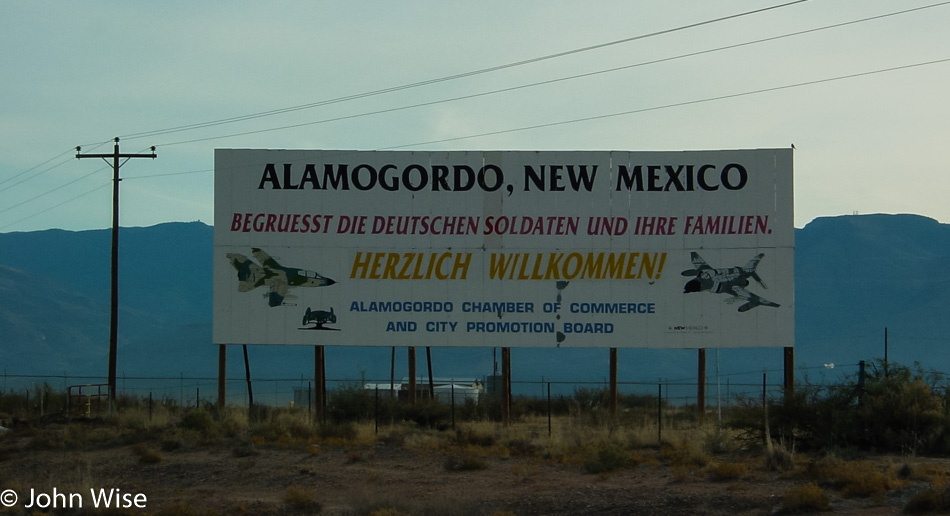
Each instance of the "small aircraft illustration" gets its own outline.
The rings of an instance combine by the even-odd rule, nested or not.
[[[259,264],[239,253],[228,253],[227,257],[231,264],[237,271],[239,292],[247,292],[262,286],[267,286],[270,291],[263,296],[267,298],[270,307],[275,307],[287,304],[284,300],[297,298],[287,293],[293,287],[319,287],[332,285],[336,282],[313,271],[297,268],[283,266],[261,249],[252,247],[252,254]]]
[[[779,307],[779,304],[769,301],[745,289],[749,284],[750,277],[763,287],[767,287],[756,272],[756,267],[765,254],[758,254],[743,267],[720,268],[716,269],[709,266],[697,252],[691,252],[691,261],[694,268],[685,270],[680,274],[684,276],[695,276],[695,278],[687,282],[684,287],[684,293],[708,291],[715,293],[727,294],[734,296],[727,301],[734,302],[740,299],[747,301],[738,308],[738,312],[745,312],[757,306]]]
[[[333,324],[337,322],[337,317],[332,307],[331,307],[329,311],[321,310],[313,310],[309,307],[308,307],[302,319],[302,329],[325,330],[329,330],[334,329],[324,326],[327,324]]]

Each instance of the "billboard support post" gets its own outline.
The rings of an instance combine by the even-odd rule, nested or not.
[[[395,368],[396,348],[394,345],[391,349],[391,356],[390,379],[390,398],[391,400],[395,398]]]
[[[315,396],[315,413],[322,417],[325,410],[327,397],[326,388],[325,357],[325,347],[317,344],[314,348],[314,370]]]
[[[431,347],[426,345],[427,372],[428,370],[428,383],[429,393],[430,399],[434,400],[435,398],[434,384],[431,353]]]
[[[219,345],[218,362],[218,395],[217,404],[218,408],[224,408],[226,403],[226,353],[227,355],[226,345],[223,344]]]
[[[415,347],[408,347],[408,360],[409,382],[409,401],[412,406],[416,405],[417,392],[416,353]]]
[[[249,410],[250,408],[253,415],[253,410],[254,402],[252,386],[251,379],[251,374],[249,364],[249,359],[248,354],[247,345],[242,345],[245,370],[246,385],[248,396]]]

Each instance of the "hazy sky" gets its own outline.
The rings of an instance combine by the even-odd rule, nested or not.
[[[74,158],[76,144],[86,152],[112,152],[112,137],[120,136],[122,152],[142,152],[157,145],[158,160],[132,159],[122,169],[122,226],[146,226],[168,221],[213,221],[213,149],[260,148],[463,150],[679,150],[795,147],[796,228],[816,217],[855,213],[917,213],[950,223],[950,176],[944,152],[950,132],[950,11],[950,5],[924,1],[812,0],[712,23],[705,22],[787,3],[787,1],[658,1],[647,2],[483,1],[475,2],[416,1],[340,2],[4,2],[0,25],[0,233],[54,228],[77,229],[106,228],[111,224],[111,167],[100,160]],[[567,55],[367,97],[363,94],[560,54]],[[301,109],[190,130],[157,131],[292,108]],[[741,44],[878,16],[882,18],[746,45]],[[883,16],[933,4],[915,12]],[[623,43],[575,51],[626,39]]]

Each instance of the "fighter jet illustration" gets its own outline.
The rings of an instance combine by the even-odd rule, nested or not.
[[[313,271],[290,267],[284,267],[264,251],[258,248],[252,248],[252,254],[259,264],[239,253],[228,253],[227,257],[231,264],[237,271],[239,292],[247,292],[262,286],[268,287],[269,291],[263,296],[267,298],[269,307],[276,307],[285,304],[285,300],[297,298],[287,293],[293,287],[319,287],[332,285],[336,282]]]
[[[738,308],[738,312],[745,312],[759,305],[779,308],[779,304],[769,301],[745,289],[749,284],[750,277],[760,284],[763,288],[767,287],[756,272],[756,267],[765,254],[758,254],[743,267],[737,267],[715,269],[709,266],[697,252],[691,252],[691,261],[694,268],[685,270],[680,274],[684,276],[695,276],[695,278],[687,282],[684,287],[684,293],[708,291],[715,293],[728,294],[734,296],[727,301],[734,302],[740,299],[747,301]]]

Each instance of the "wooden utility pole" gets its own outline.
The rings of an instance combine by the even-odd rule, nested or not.
[[[113,207],[111,249],[111,289],[110,340],[108,374],[110,412],[115,410],[116,388],[117,333],[118,323],[118,241],[119,219],[119,168],[131,158],[156,158],[155,147],[151,146],[151,154],[124,154],[120,152],[119,137],[115,137],[114,152],[110,154],[80,154],[81,147],[76,147],[76,159],[91,158],[100,158],[109,163],[108,159],[112,158],[113,176]]]
[[[226,356],[227,354],[226,345],[222,344],[219,345],[218,364],[218,393],[217,408],[223,408],[226,406]]]
[[[409,401],[412,406],[416,406],[416,391],[417,387],[416,382],[416,353],[415,347],[408,347],[409,388]]]
[[[326,408],[327,402],[326,372],[325,355],[325,347],[317,344],[314,348],[314,385],[315,393],[314,398],[315,414],[322,417]]]

